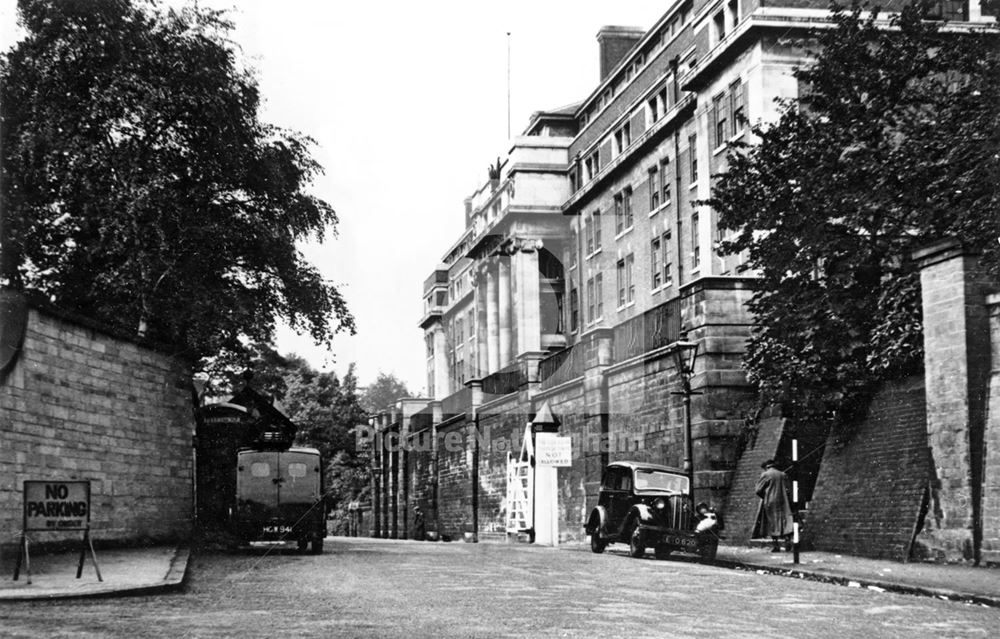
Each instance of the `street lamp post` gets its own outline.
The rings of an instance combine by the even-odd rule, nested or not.
[[[679,340],[669,345],[669,350],[674,360],[675,367],[681,382],[681,391],[671,394],[678,394],[683,396],[684,413],[684,455],[683,468],[689,479],[689,494],[692,511],[694,511],[694,490],[695,484],[694,477],[691,414],[691,396],[699,393],[691,390],[691,381],[694,371],[694,366],[698,351],[699,343],[683,340]]]

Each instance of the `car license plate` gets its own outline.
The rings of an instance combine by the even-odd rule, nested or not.
[[[698,546],[697,540],[693,538],[673,535],[668,535],[664,537],[664,542],[670,545],[685,549],[691,551],[695,551]]]
[[[262,528],[264,533],[275,534],[282,534],[289,533],[293,530],[291,526],[281,525],[266,525]]]

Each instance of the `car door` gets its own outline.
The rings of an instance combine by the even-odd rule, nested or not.
[[[616,534],[621,530],[632,503],[631,492],[632,483],[631,470],[627,468],[610,468],[608,472],[609,504],[608,508],[609,520],[607,529],[609,533]]]

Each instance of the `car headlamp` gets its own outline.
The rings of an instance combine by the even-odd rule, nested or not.
[[[654,507],[659,510],[665,509],[666,505],[666,500],[662,498],[657,498],[654,503]]]

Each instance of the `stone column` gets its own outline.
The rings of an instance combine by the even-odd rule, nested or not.
[[[509,257],[504,256],[498,260],[498,301],[499,323],[498,337],[499,359],[498,368],[502,368],[510,364],[513,358],[512,352],[511,317],[511,266]]]
[[[440,534],[441,527],[439,513],[439,481],[440,477],[439,462],[439,454],[438,427],[443,418],[442,401],[433,401],[429,403],[432,413],[431,439],[432,443],[431,460],[431,474],[432,480],[431,501],[433,512],[425,514],[427,525],[433,523],[433,530]]]
[[[988,283],[978,264],[978,256],[970,253],[956,242],[949,240],[915,252],[914,257],[920,265],[924,335],[928,441],[936,474],[924,529],[918,539],[935,557],[950,560],[978,560],[982,531],[981,518],[982,471],[987,389],[990,369],[989,327],[985,301]]]
[[[481,268],[477,275],[475,292],[476,326],[476,369],[475,378],[485,377],[488,373],[489,362],[488,357],[488,329],[487,290],[485,269]]]
[[[534,240],[520,240],[519,247],[512,255],[513,302],[513,320],[516,332],[515,357],[528,352],[541,351],[540,295],[538,256]]]
[[[985,439],[986,457],[984,461],[983,510],[982,516],[983,528],[983,537],[981,561],[985,563],[1000,564],[1000,294],[992,294],[986,298],[990,324],[991,366]]]
[[[449,383],[450,377],[448,367],[446,338],[444,326],[439,323],[433,327],[434,353],[434,399],[441,399],[447,397],[450,393]]]
[[[496,269],[490,263],[486,273],[487,339],[487,373],[495,372],[500,369],[499,350],[499,295]]]

